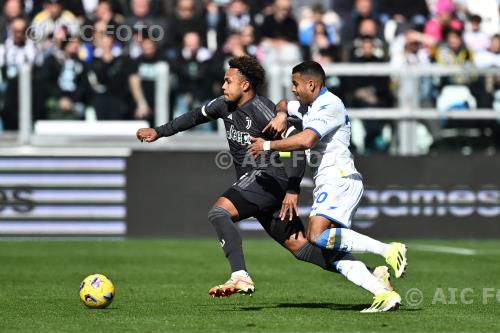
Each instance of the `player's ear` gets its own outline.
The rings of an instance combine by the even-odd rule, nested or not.
[[[313,80],[309,80],[307,84],[308,88],[310,92],[314,92],[316,85],[315,81]]]
[[[245,80],[241,83],[243,83],[242,88],[244,89],[242,90],[246,92],[251,89],[251,87],[249,81]]]

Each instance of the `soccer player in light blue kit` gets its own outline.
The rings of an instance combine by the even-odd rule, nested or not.
[[[313,61],[305,61],[292,69],[292,91],[296,96],[298,101],[292,101],[287,104],[288,115],[302,119],[303,131],[285,139],[273,141],[265,141],[260,138],[253,138],[249,150],[255,157],[263,151],[288,151],[305,150],[314,173],[315,188],[313,193],[314,201],[310,215],[307,236],[310,242],[323,249],[331,249],[344,252],[366,252],[381,255],[393,270],[396,278],[401,277],[407,265],[406,246],[401,243],[386,244],[351,230],[351,221],[363,194],[363,186],[361,174],[356,170],[350,149],[351,127],[347,112],[341,100],[325,87],[325,72],[319,64]],[[336,269],[350,281],[372,293],[374,297],[373,305],[361,312],[382,312],[397,309],[401,302],[401,297],[394,291],[386,289],[369,271],[363,262],[356,260],[339,260],[334,262]],[[275,119],[277,123],[284,121],[285,117]]]

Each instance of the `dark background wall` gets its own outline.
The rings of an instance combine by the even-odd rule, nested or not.
[[[353,228],[375,237],[409,237],[463,238],[500,237],[500,182],[497,175],[500,165],[500,157],[447,155],[432,157],[393,157],[381,156],[357,157],[355,163],[364,177],[365,191],[363,200],[353,221]],[[127,162],[127,197],[128,235],[210,237],[215,234],[205,216],[215,200],[235,181],[234,169],[220,170],[215,163],[216,153],[206,152],[134,152]],[[300,202],[303,220],[307,221],[307,209],[311,206],[313,185],[309,174],[303,186]],[[265,236],[263,231],[242,231],[248,235]],[[246,229],[253,222],[245,223]]]
[[[134,235],[167,236],[210,236],[215,234],[207,219],[207,213],[216,200],[235,180],[235,174],[233,169],[223,170],[219,169],[214,162],[215,153],[141,152],[134,152],[128,160],[127,169],[128,234]]]

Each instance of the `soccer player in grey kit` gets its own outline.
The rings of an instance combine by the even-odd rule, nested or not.
[[[232,274],[228,281],[209,290],[209,294],[214,297],[225,297],[236,293],[249,294],[255,292],[255,286],[247,271],[243,253],[241,236],[233,223],[253,216],[258,220],[269,235],[293,254],[297,259],[309,262],[331,271],[335,271],[333,262],[342,258],[352,258],[350,254],[321,249],[310,244],[306,238],[303,224],[298,216],[297,201],[301,180],[305,167],[305,158],[299,159],[304,163],[295,163],[289,176],[281,164],[277,154],[264,153],[257,162],[247,153],[247,147],[250,143],[250,137],[261,137],[266,140],[273,140],[273,134],[262,133],[274,116],[274,104],[267,98],[257,95],[256,90],[264,81],[265,77],[264,69],[255,58],[244,56],[231,59],[229,63],[230,68],[226,71],[222,88],[224,95],[159,127],[153,128],[142,128],[137,131],[137,138],[142,141],[152,142],[162,137],[167,137],[196,126],[219,118],[223,119],[231,154],[234,162],[238,181],[219,197],[208,214],[209,221],[213,224],[224,252],[231,266]],[[388,283],[385,269],[376,277]],[[288,213],[290,222],[282,221]],[[290,135],[295,133],[292,128],[286,132]]]

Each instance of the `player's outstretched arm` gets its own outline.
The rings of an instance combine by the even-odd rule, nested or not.
[[[220,118],[219,109],[225,105],[222,99],[219,98],[214,100],[202,107],[186,113],[163,125],[154,128],[146,129],[140,129],[137,133],[137,138],[142,141],[149,142],[156,141],[158,138],[171,136],[183,131],[190,129],[196,126]]]
[[[142,128],[137,131],[137,137],[140,141],[145,142],[153,142],[162,137],[168,137],[174,135],[178,133],[192,128],[196,126],[210,121],[210,119],[203,115],[200,108],[190,112],[188,112],[182,115],[163,125],[153,128]]]
[[[202,113],[202,108],[198,108],[194,110],[186,113],[161,126],[155,127],[156,132],[158,133],[159,137],[168,137],[176,134],[180,132],[185,131],[194,127],[201,124],[208,122],[216,118],[209,118]]]
[[[155,129],[159,137],[168,137],[189,129],[204,123],[215,120],[221,117],[221,112],[227,107],[222,96],[211,101],[202,107],[186,113],[161,126],[155,127]]]
[[[312,147],[320,140],[320,136],[314,131],[310,129],[306,128],[305,130],[296,135],[294,135],[285,139],[272,141],[265,141],[261,138],[255,138],[251,137],[251,144],[248,146],[248,150],[252,156],[256,157],[263,151],[293,151],[310,149]]]

